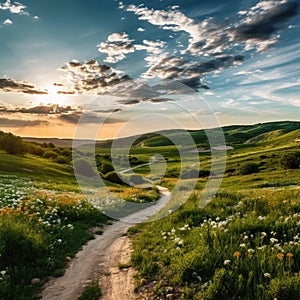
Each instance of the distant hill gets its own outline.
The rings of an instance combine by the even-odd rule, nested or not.
[[[260,123],[252,125],[232,125],[223,127],[223,130],[227,144],[231,145],[238,144],[264,142],[272,140],[279,142],[300,138],[300,122],[292,121],[280,121],[276,122]],[[155,133],[147,133],[141,136],[123,138],[119,139],[120,145],[127,145],[128,141],[134,139],[133,146],[138,147],[142,146],[147,147],[167,146],[172,145],[171,139],[175,136],[178,141],[182,136],[182,144],[185,144],[185,135],[183,130],[167,130]],[[45,143],[52,143],[56,146],[71,147],[73,140],[71,139],[45,138],[24,137],[23,140],[30,142]],[[194,130],[189,132],[197,144],[202,145],[207,145],[208,141],[206,133],[214,129],[205,130]],[[99,148],[111,148],[112,140],[107,140],[105,141],[97,141],[96,145]],[[88,140],[83,140],[82,144],[90,144],[94,141]]]
[[[238,144],[262,142],[273,140],[277,140],[277,142],[282,142],[295,139],[300,138],[300,122],[284,121],[280,122],[274,122],[262,123],[251,125],[234,125],[222,127],[227,144],[231,145]],[[182,135],[182,143],[183,145],[185,136],[183,130],[172,130],[170,131],[162,131],[160,134],[156,133],[145,135],[136,140],[135,145],[140,146],[148,147],[167,146],[172,145],[171,139],[176,136],[177,140]],[[190,131],[192,137],[198,145],[208,145],[208,140],[206,134],[215,129],[209,129],[207,130],[202,130]]]

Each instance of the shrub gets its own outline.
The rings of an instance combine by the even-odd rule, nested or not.
[[[101,165],[101,173],[106,174],[110,172],[113,172],[114,170],[114,169],[111,163],[104,161],[103,161]]]
[[[92,284],[85,287],[83,293],[79,296],[77,300],[97,300],[101,297],[102,293],[98,283],[92,283]]]
[[[269,287],[270,297],[271,295],[272,299],[283,300],[287,299],[291,300],[295,300],[300,299],[300,273],[297,273],[297,274],[291,277],[283,278],[276,278],[271,280]]]
[[[250,162],[248,163],[246,163],[240,166],[239,170],[240,174],[245,175],[246,175],[259,172],[259,168],[258,164]]]
[[[124,183],[115,171],[111,172],[110,172],[105,175],[104,178],[105,179],[108,181],[109,181],[113,183],[120,184],[124,184]]]
[[[45,151],[40,145],[32,144],[34,143],[28,143],[27,145],[27,149],[29,153],[35,155],[39,156],[43,156],[43,155]]]
[[[59,156],[54,160],[58,163],[61,164],[68,164],[70,161],[71,160],[66,157],[61,155]]]
[[[22,267],[35,264],[43,254],[46,250],[43,241],[42,235],[28,223],[22,221],[15,218],[8,217],[0,219],[0,242],[1,264],[12,268],[17,267]]]
[[[284,153],[281,159],[281,165],[282,165],[284,169],[295,169],[299,168],[300,164],[300,152],[287,152],[289,153]]]
[[[26,145],[21,138],[14,135],[10,133],[3,135],[0,140],[0,147],[5,150],[8,154],[18,155],[19,154],[25,154],[27,151],[27,147]]]
[[[56,159],[58,156],[59,155],[55,152],[50,150],[51,151],[46,151],[43,155],[44,158]]]
[[[78,158],[73,161],[73,163],[75,172],[79,175],[80,175],[88,177],[92,177],[96,175],[97,174],[95,170],[92,166],[90,162],[83,158]]]

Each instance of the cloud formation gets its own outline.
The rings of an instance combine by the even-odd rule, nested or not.
[[[68,62],[59,70],[66,71],[67,81],[71,83],[72,87],[71,86],[72,91],[69,93],[74,93],[78,94],[83,93],[100,94],[112,87],[130,80],[130,77],[119,71],[118,71],[107,65],[101,65],[95,60],[88,60],[82,63],[75,61]]]
[[[21,3],[14,1],[12,4],[11,0],[6,0],[6,2],[2,3],[0,3],[0,10],[7,10],[11,13],[14,14],[25,15],[29,15],[29,13],[25,10],[27,7],[27,6]]]
[[[278,0],[272,1],[265,1],[261,1],[242,15],[246,16],[233,32],[233,40],[246,41],[246,49],[255,48],[259,51],[266,50],[271,45],[278,41],[278,32],[289,19],[298,13],[299,4],[295,1]],[[258,43],[264,41],[263,46]]]
[[[9,19],[5,19],[7,20],[4,20],[2,24],[5,25],[10,25],[14,23]]]
[[[108,55],[104,62],[115,63],[126,58],[126,54],[131,53],[135,51],[133,44],[132,45],[133,40],[129,39],[128,34],[127,34],[123,32],[121,33],[114,33],[108,36],[107,41],[105,42],[101,42],[98,46],[98,51],[104,53]]]
[[[0,92],[20,93],[29,94],[33,94],[31,95],[38,94],[48,94],[47,90],[43,90],[36,88],[33,84],[23,81],[19,81],[8,78],[0,78]]]
[[[247,11],[241,11],[233,18],[225,24],[215,23],[212,18],[207,18],[200,22],[187,16],[179,10],[179,6],[173,6],[169,10],[155,9],[148,8],[143,5],[136,5],[132,4],[125,8],[122,3],[122,8],[137,15],[139,20],[146,21],[153,25],[159,26],[163,30],[177,32],[181,32],[188,35],[188,42],[186,46],[179,42],[182,50],[175,49],[173,53],[169,51],[164,51],[165,45],[162,45],[145,58],[148,64],[149,69],[144,73],[144,77],[158,77],[164,79],[175,79],[188,85],[197,91],[200,88],[209,88],[201,83],[203,75],[219,72],[225,69],[242,63],[249,50],[254,50],[259,52],[267,50],[279,40],[279,32],[283,28],[287,21],[298,13],[299,5],[297,1],[281,0],[261,0]],[[135,46],[136,50],[147,50],[147,46]]]
[[[26,120],[11,118],[1,117],[0,120],[0,124],[4,124],[1,126],[6,127],[17,127],[15,128],[22,127],[27,127],[43,125],[47,125],[51,124],[47,121],[43,120]]]

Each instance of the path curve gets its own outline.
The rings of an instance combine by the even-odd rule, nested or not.
[[[83,290],[86,285],[93,281],[97,281],[101,278],[101,282],[106,282],[105,284],[103,299],[112,300],[133,300],[133,294],[129,291],[133,290],[132,272],[123,272],[121,281],[116,279],[103,280],[104,277],[108,275],[107,272],[111,273],[111,269],[116,267],[116,264],[124,260],[123,254],[127,255],[130,250],[130,241],[125,235],[128,229],[135,223],[143,221],[158,211],[170,200],[170,194],[169,190],[161,186],[157,186],[160,193],[160,198],[155,205],[152,206],[133,214],[111,225],[105,226],[103,235],[96,235],[95,239],[90,241],[79,251],[75,257],[70,263],[63,276],[51,279],[46,283],[41,294],[43,300],[76,300]],[[119,286],[121,282],[122,286]]]

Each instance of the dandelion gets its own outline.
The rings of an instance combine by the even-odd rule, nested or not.
[[[225,260],[224,263],[224,265],[229,265],[231,261],[229,260]]]
[[[284,255],[283,253],[278,253],[277,256],[278,259],[283,259]]]
[[[242,255],[241,254],[239,251],[235,251],[233,255],[234,257],[238,257]]]
[[[264,273],[264,277],[266,278],[270,278],[271,276],[271,274],[269,273]]]

